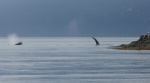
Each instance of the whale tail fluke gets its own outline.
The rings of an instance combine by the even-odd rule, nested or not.
[[[95,40],[96,46],[100,45],[97,39],[93,37],[91,37]]]

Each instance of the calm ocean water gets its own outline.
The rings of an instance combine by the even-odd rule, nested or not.
[[[8,46],[9,42],[7,38],[0,38],[0,83],[149,83],[150,81],[150,51],[143,51],[145,50],[137,51],[133,50],[128,51],[109,49],[106,47],[130,43],[131,41],[139,39],[133,37],[129,38],[125,37],[126,38],[110,37],[97,37],[101,45],[99,46],[95,46],[95,43],[93,39],[89,37],[52,37],[48,38],[21,38],[19,39],[23,42],[22,46],[9,45]]]

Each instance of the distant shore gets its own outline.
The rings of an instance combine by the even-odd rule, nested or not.
[[[139,39],[136,41],[134,41],[129,44],[121,44],[123,45],[109,47],[109,48],[121,50],[150,50],[150,36],[148,32],[147,34],[143,35],[141,35]]]

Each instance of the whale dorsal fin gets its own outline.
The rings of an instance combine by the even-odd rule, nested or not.
[[[21,42],[19,42],[14,45],[23,45],[23,43]]]
[[[95,41],[96,42],[96,46],[100,45],[97,39],[93,37],[92,37]]]

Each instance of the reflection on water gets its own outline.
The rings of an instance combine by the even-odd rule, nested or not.
[[[131,41],[137,39],[135,38],[98,38],[96,39],[100,40],[101,45],[99,46],[95,46],[95,42],[90,38],[83,38],[21,38],[25,45],[21,46],[9,46],[4,38],[0,40],[0,46],[1,44],[0,53],[0,82],[5,83],[101,83],[148,83],[150,78],[150,51],[125,51],[121,50],[107,49],[110,45],[118,45],[124,43],[130,43]]]

